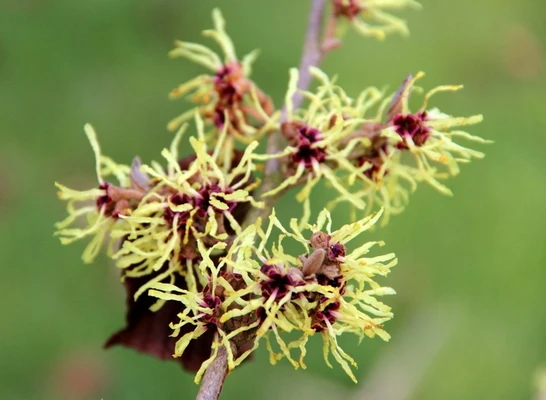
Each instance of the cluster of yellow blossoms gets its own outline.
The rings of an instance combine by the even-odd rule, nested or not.
[[[108,235],[111,243],[108,254],[123,271],[123,276],[132,278],[153,275],[152,279],[137,291],[135,299],[152,284],[173,277],[176,272],[183,275],[190,290],[198,290],[192,264],[201,257],[197,249],[197,243],[205,243],[209,246],[226,241],[230,235],[241,234],[241,227],[237,217],[246,206],[261,207],[251,194],[259,182],[252,177],[256,167],[251,156],[258,143],[253,141],[244,151],[225,152],[223,147],[228,131],[223,129],[213,150],[209,152],[204,137],[204,123],[197,112],[194,116],[198,135],[189,139],[194,155],[189,159],[179,161],[178,146],[187,125],[182,126],[175,136],[170,148],[161,151],[167,165],[166,170],[158,161],[143,166],[137,158],[131,167],[117,164],[102,154],[93,129],[90,125],[86,125],[85,130],[95,153],[97,164],[98,188],[85,191],[76,191],[57,184],[60,189],[59,198],[68,201],[67,211],[70,215],[56,226],[63,245],[87,236],[93,236],[82,257],[85,262],[92,262],[99,251],[104,238]],[[85,216],[88,224],[83,228],[73,227],[81,216]],[[119,182],[119,187],[103,179],[113,174]],[[113,245],[118,242],[122,242],[118,249]]]
[[[390,338],[381,325],[392,317],[390,308],[375,298],[394,293],[393,289],[381,286],[372,279],[377,275],[386,276],[397,261],[393,253],[369,258],[364,257],[374,245],[383,245],[383,242],[367,242],[348,253],[346,245],[374,224],[380,216],[381,212],[333,231],[330,213],[325,209],[320,213],[316,225],[306,225],[304,230],[300,230],[296,218],[290,221],[291,232],[284,228],[273,211],[267,229],[262,230],[259,222],[248,227],[233,242],[226,256],[216,265],[209,256],[215,249],[203,250],[204,257],[198,269],[209,280],[203,292],[197,293],[169,284],[156,284],[150,294],[160,299],[180,301],[185,306],[178,323],[173,325],[175,332],[188,324],[196,327],[179,339],[174,355],[181,356],[189,343],[211,329],[217,333],[212,355],[203,365],[196,377],[197,382],[216,355],[219,346],[224,346],[228,353],[229,367],[234,368],[259,346],[261,339],[265,339],[272,364],[284,356],[296,367],[305,367],[306,344],[310,336],[320,333],[324,342],[324,356],[327,363],[330,352],[352,379],[356,381],[349,365],[355,365],[355,361],[338,346],[337,337],[343,333],[353,333],[360,338],[377,335],[386,340]],[[252,331],[254,343],[245,351],[234,355],[230,343],[242,333]],[[284,242],[288,238],[302,245],[302,254],[296,257],[284,251]],[[278,242],[268,250],[267,244],[275,228],[279,231]],[[300,336],[286,343],[282,335],[297,331]],[[291,349],[299,349],[300,354],[296,361],[291,354]],[[225,249],[225,244],[217,244],[216,249]],[[280,350],[274,350],[273,341]]]
[[[461,86],[440,86],[426,93],[421,108],[413,113],[409,110],[408,101],[411,93],[415,90],[414,83],[425,74],[421,73],[407,79],[396,94],[385,95],[383,91],[373,87],[365,89],[353,100],[323,72],[316,68],[311,68],[310,72],[319,83],[315,92],[303,91],[303,95],[308,101],[304,107],[293,110],[291,99],[297,91],[298,71],[293,68],[286,98],[287,120],[278,127],[289,143],[282,153],[257,156],[261,159],[280,158],[283,162],[283,169],[286,179],[277,187],[263,194],[267,196],[274,195],[294,186],[304,185],[296,197],[299,202],[310,202],[312,189],[319,181],[324,181],[340,194],[336,199],[328,204],[328,209],[340,202],[349,202],[357,209],[364,210],[368,213],[384,207],[386,215],[382,222],[387,223],[389,215],[400,213],[407,204],[410,192],[415,191],[419,182],[426,182],[444,194],[451,194],[450,190],[439,181],[459,173],[459,163],[467,162],[473,158],[482,158],[484,154],[457,144],[453,139],[460,138],[481,143],[489,142],[455,128],[475,124],[483,120],[481,115],[466,117],[453,117],[427,106],[431,96],[438,92],[460,90]],[[306,203],[304,220],[308,217],[309,205]],[[407,153],[410,157],[402,157]]]
[[[354,381],[354,360],[339,347],[337,337],[344,333],[353,333],[360,339],[377,335],[388,341],[382,325],[392,317],[391,309],[376,298],[395,291],[377,284],[374,277],[387,275],[396,262],[394,254],[367,257],[370,248],[383,242],[358,243],[350,252],[346,246],[382,218],[383,223],[406,206],[410,193],[423,181],[445,194],[452,194],[442,180],[459,172],[459,164],[484,155],[454,142],[460,138],[479,143],[488,142],[458,129],[481,121],[482,116],[454,117],[428,106],[432,96],[438,92],[459,90],[461,86],[441,86],[425,93],[421,107],[413,112],[408,105],[410,96],[421,91],[414,83],[424,75],[409,76],[394,95],[371,86],[352,99],[332,78],[314,66],[308,71],[319,85],[312,91],[298,89],[299,72],[291,69],[283,114],[249,77],[256,51],[238,60],[220,11],[213,11],[214,29],[203,32],[221,47],[224,57],[197,43],[177,42],[171,56],[188,58],[212,71],[182,84],[171,92],[171,98],[187,97],[196,105],[174,118],[167,127],[177,132],[170,147],[162,150],[163,163],[144,164],[136,157],[131,166],[118,164],[102,154],[94,129],[88,124],[84,128],[96,158],[97,188],[77,192],[57,183],[60,198],[67,201],[68,217],[56,226],[63,245],[89,236],[82,260],[92,262],[108,238],[107,254],[122,272],[122,279],[139,279],[139,287],[131,292],[130,304],[136,307],[138,298],[149,296],[155,300],[147,312],[158,312],[168,302],[180,302],[179,311],[170,318],[174,336],[179,337],[171,353],[181,358],[197,339],[210,335],[210,355],[198,361],[197,382],[223,346],[227,350],[229,369],[235,368],[264,341],[273,364],[283,357],[295,366],[305,368],[306,342],[317,333],[323,338],[326,363],[331,355]],[[362,33],[380,38],[391,31],[406,33],[405,24],[383,10],[417,4],[410,0],[332,0],[332,18],[348,20]],[[265,207],[263,201],[298,186],[297,200],[303,204],[303,216],[291,219],[287,230],[271,210],[267,227],[260,218],[248,222],[248,210]],[[330,208],[347,201],[359,215],[353,222],[333,231]],[[279,160],[279,185],[263,192],[259,176],[265,163],[272,159]],[[272,155],[256,152],[262,136],[280,133],[286,142],[284,149]],[[318,216],[316,224],[310,224],[312,209],[322,208],[313,194],[328,187],[338,194]],[[190,154],[183,158],[178,153],[183,135],[192,126],[196,133],[189,138]],[[285,241],[293,241],[303,246],[298,255],[285,251]],[[294,95],[304,96],[303,105],[294,106]]]

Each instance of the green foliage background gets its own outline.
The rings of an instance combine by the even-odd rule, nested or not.
[[[534,395],[533,380],[538,367],[546,365],[546,160],[546,123],[543,115],[546,98],[546,3],[539,0],[516,2],[510,0],[454,1],[423,0],[424,10],[399,13],[409,21],[411,36],[379,42],[349,33],[343,47],[329,56],[323,67],[354,95],[366,85],[397,87],[407,73],[425,70],[428,76],[420,83],[427,88],[446,83],[465,83],[465,91],[436,97],[437,106],[454,115],[484,114],[485,122],[470,131],[497,143],[484,148],[487,158],[463,167],[462,175],[449,182],[456,195],[447,199],[426,186],[416,193],[405,213],[363,239],[379,238],[388,242],[385,251],[395,251],[401,261],[386,282],[399,293],[390,299],[396,317],[387,327],[393,337],[390,343],[366,339],[358,348],[351,337],[341,341],[359,363],[360,386],[354,386],[338,367],[330,371],[322,360],[320,339],[310,347],[307,371],[293,371],[286,361],[271,367],[263,350],[253,360],[234,372],[225,385],[225,398],[298,399],[342,398],[423,399],[527,399]],[[122,325],[124,300],[115,271],[104,257],[88,267],[79,260],[84,243],[63,248],[52,234],[54,222],[64,217],[64,206],[56,200],[54,180],[76,187],[94,185],[93,155],[81,128],[88,120],[96,127],[105,153],[127,164],[136,153],[146,160],[156,159],[172,137],[165,129],[166,122],[183,108],[183,102],[168,102],[168,90],[201,70],[182,60],[169,60],[166,55],[174,39],[201,40],[200,31],[210,26],[210,10],[220,5],[240,55],[258,46],[263,50],[252,76],[280,105],[290,68],[298,63],[309,1],[201,0],[5,0],[0,3],[0,303],[0,399],[192,399],[197,388],[175,363],[158,361],[120,348],[105,352],[100,347],[107,336]],[[283,201],[281,215],[286,220],[301,209],[290,198]],[[316,193],[317,208],[332,195],[326,191]],[[348,220],[344,208],[334,213],[339,225]],[[363,398],[363,389],[378,395]]]

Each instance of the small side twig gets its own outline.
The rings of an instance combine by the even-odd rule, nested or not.
[[[304,90],[308,88],[311,82],[312,77],[309,71],[309,67],[314,66],[318,66],[322,60],[324,54],[321,48],[321,39],[322,21],[324,13],[325,4],[326,0],[313,0],[308,23],[303,52],[299,67],[299,80],[297,85],[300,90]],[[293,97],[294,108],[298,108],[304,98],[301,92],[296,92]],[[281,118],[283,123],[286,116],[284,110]]]
[[[312,0],[304,46],[302,55],[299,66],[299,72],[298,89],[305,90],[309,87],[312,77],[309,71],[309,67],[319,65],[325,53],[323,51],[321,44],[321,34],[324,11],[325,11],[326,0]],[[264,179],[260,193],[266,193],[280,184],[283,180],[283,176],[280,170],[280,159],[269,159],[265,165],[264,175]],[[260,209],[254,208],[247,215],[246,221],[252,222],[259,218],[265,219],[271,212],[273,206],[281,195],[279,194],[263,198],[266,207]],[[284,139],[279,131],[270,134],[267,144],[267,154],[275,154],[281,152],[283,148]],[[299,91],[294,94],[292,101],[295,108],[299,107],[303,99],[303,94]],[[282,109],[281,122],[285,122],[286,118],[286,108]]]

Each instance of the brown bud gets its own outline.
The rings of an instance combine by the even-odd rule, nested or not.
[[[280,130],[282,135],[286,138],[290,145],[297,146],[299,142],[299,128],[303,126],[303,123],[299,121],[291,121],[289,122],[285,122],[281,124]]]
[[[312,248],[316,250],[317,249],[322,249],[326,250],[328,246],[329,237],[330,236],[325,233],[321,232],[315,232],[311,237],[310,241],[309,242]]]
[[[312,253],[307,257],[302,257],[303,266],[302,267],[303,274],[305,277],[314,275],[320,270],[322,266],[326,256],[326,251],[322,248],[318,248]]]
[[[404,102],[407,98],[409,89],[409,85],[413,77],[410,73],[404,80],[398,90],[392,98],[391,103],[387,111],[386,118],[386,122],[391,121],[395,115],[400,114],[402,111]]]

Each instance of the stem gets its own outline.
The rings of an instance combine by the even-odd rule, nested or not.
[[[306,90],[309,86],[312,78],[309,72],[309,67],[318,65],[324,54],[321,48],[321,30],[326,0],[312,0],[307,29],[303,52],[299,67],[299,79],[297,87],[301,90]],[[216,357],[205,373],[196,400],[215,400],[219,399],[224,382],[228,372],[227,350],[221,346]],[[276,159],[269,159],[265,165],[264,180],[259,197],[266,192],[280,184],[283,178],[280,168],[280,161]],[[266,218],[271,212],[273,206],[281,195],[277,194],[264,199],[265,204],[264,208],[259,209],[255,207],[251,209],[247,215],[245,225],[253,222],[258,218]],[[267,154],[279,153],[282,149],[284,138],[278,130],[269,136],[267,147]],[[303,99],[303,95],[299,91],[294,94],[293,99],[294,108],[299,107]],[[282,109],[281,122],[286,121],[286,108]],[[237,349],[232,349],[236,355]]]
[[[321,50],[321,30],[325,4],[325,0],[313,0],[310,12],[303,52],[299,67],[299,79],[297,87],[301,90],[305,90],[309,87],[312,77],[309,71],[309,67],[314,66],[318,66],[322,59],[323,53]],[[297,91],[292,98],[293,102],[295,108],[299,107],[303,99],[302,91]],[[286,117],[284,108],[281,122],[284,122]],[[279,151],[280,149],[274,149]]]
[[[223,346],[218,349],[217,356],[205,372],[202,381],[201,386],[197,395],[196,400],[215,400],[219,399],[228,370],[228,357],[226,348]]]
[[[299,67],[298,91],[293,96],[293,102],[294,108],[298,108],[303,100],[303,96],[300,90],[305,90],[309,87],[312,77],[309,71],[309,67],[318,65],[321,61],[324,54],[321,48],[321,30],[326,0],[312,0],[303,52]],[[281,172],[280,163],[280,159],[270,159],[265,163],[264,178],[259,197],[279,185],[284,178]],[[269,216],[274,205],[282,193],[262,198],[265,204],[264,209],[252,208],[247,215],[246,224],[255,222],[257,218],[265,219]],[[281,152],[285,140],[279,131],[270,134],[267,144],[267,154],[275,154]],[[286,109],[282,108],[281,123],[286,121]]]

